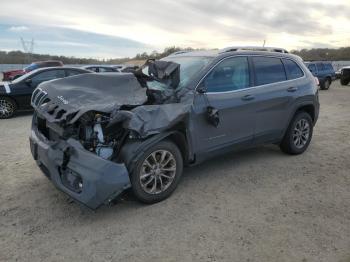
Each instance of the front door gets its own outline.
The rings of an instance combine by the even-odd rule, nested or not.
[[[192,117],[191,116],[192,131],[195,142],[195,151],[198,153],[208,153],[234,144],[245,143],[251,144],[254,135],[255,115],[254,102],[255,104],[254,90],[249,88],[251,84],[250,78],[248,58],[239,56],[227,58],[220,62],[202,81],[198,86],[206,92],[197,92],[194,99]],[[216,126],[208,120],[208,106],[218,111],[219,124]]]

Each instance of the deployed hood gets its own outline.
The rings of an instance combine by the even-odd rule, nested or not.
[[[109,113],[122,105],[141,105],[147,101],[146,88],[141,87],[136,77],[130,73],[118,73],[98,74],[93,73],[89,74],[83,74],[71,77],[45,82],[40,85],[34,92],[32,98],[32,106],[44,114],[52,122],[66,120],[73,122],[84,113],[91,110]],[[74,118],[66,119],[73,114]]]

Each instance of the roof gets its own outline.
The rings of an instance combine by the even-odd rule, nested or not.
[[[170,54],[169,57],[173,57],[188,56],[200,56],[204,57],[207,56],[214,57],[218,55],[219,54],[219,50],[215,49],[217,50],[210,50],[192,51],[181,51]]]
[[[301,61],[303,59],[296,55],[290,53],[286,53],[269,51],[261,51],[242,49],[244,50],[230,50],[232,49],[224,51],[220,50],[193,51],[183,52],[177,52],[170,55],[167,57],[190,57],[188,56],[195,57],[214,57],[221,56],[223,57],[231,55],[267,55],[267,54],[280,56],[292,58]]]

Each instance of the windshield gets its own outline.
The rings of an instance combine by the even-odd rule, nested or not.
[[[23,69],[28,72],[36,69],[40,67],[38,66],[40,65],[33,63],[28,66]]]
[[[212,58],[208,57],[193,57],[187,56],[189,57],[166,57],[160,60],[166,61],[173,62],[180,64],[180,82],[177,88],[178,89],[180,89],[186,86],[190,82],[191,78],[210,62]],[[148,87],[152,89],[163,89],[167,87],[165,84],[155,81],[148,81]],[[148,66],[147,66],[142,70],[144,74],[148,75]]]

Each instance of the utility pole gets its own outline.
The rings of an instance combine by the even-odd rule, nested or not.
[[[34,46],[34,40],[32,37],[31,41],[25,41],[22,37],[20,38],[21,42],[24,52],[26,55],[26,59],[25,63],[30,63],[31,61],[31,55],[33,54]]]
[[[264,40],[263,43],[263,47],[265,47],[266,40]]]

